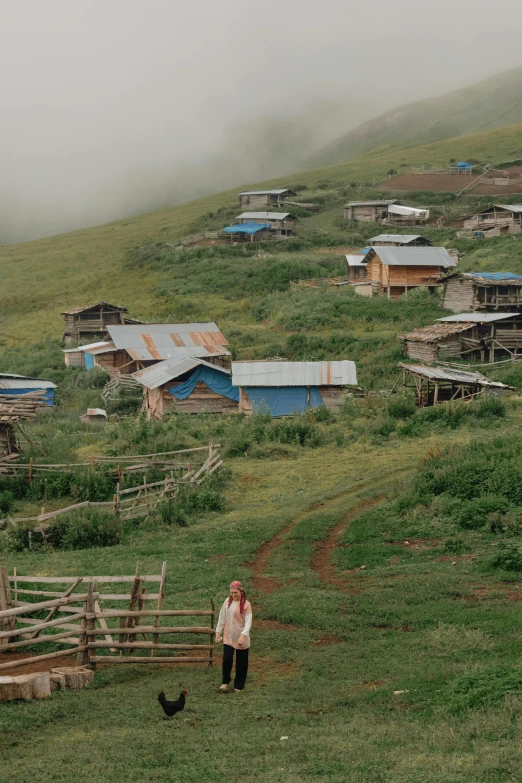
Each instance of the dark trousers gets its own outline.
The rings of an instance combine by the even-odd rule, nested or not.
[[[236,653],[236,672],[234,682],[234,688],[238,690],[243,690],[246,681],[248,670],[248,648],[243,650],[235,650],[232,646],[224,644],[222,668],[223,678],[223,684],[229,684],[231,680],[231,674],[233,662],[234,650]]]

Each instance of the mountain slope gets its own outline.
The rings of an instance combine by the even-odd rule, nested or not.
[[[310,157],[309,166],[313,167],[337,164],[373,150],[377,151],[392,148],[401,148],[449,139],[463,134],[505,127],[522,121],[522,68],[504,72],[474,85],[440,96],[407,104],[391,110],[343,135]]]

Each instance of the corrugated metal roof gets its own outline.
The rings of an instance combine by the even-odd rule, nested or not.
[[[260,386],[266,387],[291,386],[341,386],[357,384],[356,369],[355,362],[345,360],[339,361],[304,362],[272,362],[268,361],[232,362],[232,384],[239,387]]]
[[[107,302],[99,302],[86,306],[82,306],[70,309],[66,311],[61,312],[62,315],[77,314],[101,306],[108,307],[114,310],[122,312],[128,312],[127,308],[121,306],[113,305]]]
[[[401,203],[397,200],[377,200],[375,201],[357,201],[349,202],[343,206],[346,208],[357,206],[384,206]]]
[[[466,323],[458,323],[436,324],[415,330],[407,334],[398,336],[401,339],[414,342],[433,343],[453,334],[462,332],[468,330],[474,325],[471,321]]]
[[[160,324],[109,326],[107,328],[116,348],[125,350],[135,360],[154,360],[158,361],[184,355],[202,357],[212,355],[229,355],[229,352],[222,346],[229,345],[214,322],[207,323],[169,324]],[[177,349],[185,349],[181,354]]]
[[[434,380],[445,380],[460,383],[467,383],[471,385],[492,386],[502,388],[511,388],[506,385],[499,382],[492,381],[480,373],[435,367],[430,367],[423,365],[412,365],[403,363],[399,363],[399,367],[407,370],[415,374]]]
[[[277,220],[283,220],[289,217],[296,218],[291,213],[285,212],[286,213],[278,212],[245,212],[236,217],[237,220],[246,219],[254,219]]]
[[[105,340],[103,341],[99,341],[92,343],[78,346],[74,348],[62,349],[62,352],[67,353],[77,352],[82,351],[86,351],[91,349],[95,349],[104,346],[110,346],[114,347],[114,344],[109,341]]]
[[[53,389],[57,387],[52,381],[41,379],[37,379],[15,374],[1,373],[0,376],[0,388],[5,389],[15,389],[19,388],[30,389]]]
[[[481,323],[487,323],[522,315],[519,313],[487,313],[473,312],[471,313],[466,313],[456,314],[438,319],[439,322],[456,323],[466,322]]]
[[[416,208],[400,205],[390,205],[388,212],[391,214],[404,215],[406,216],[411,215],[423,215],[426,219],[429,218],[429,214],[430,214],[428,209]]]
[[[88,416],[103,416],[107,418],[107,414],[105,410],[100,408],[88,408],[86,414]]]
[[[456,266],[456,261],[450,256],[445,248],[441,247],[423,247],[419,246],[409,247],[391,247],[372,247],[370,252],[375,252],[383,264],[387,266],[413,266],[452,267]]]
[[[346,259],[349,266],[365,266],[365,256],[361,254],[356,255],[345,255]]]
[[[187,372],[196,367],[202,365],[224,373],[230,376],[230,370],[225,369],[209,363],[204,360],[192,357],[177,358],[170,359],[134,373],[133,376],[136,380],[148,389],[155,389]]]
[[[84,350],[84,352],[94,356],[103,354],[113,352],[117,350],[113,341],[107,341],[99,345]]]
[[[493,207],[498,208],[509,210],[518,213],[522,213],[522,205],[514,205],[498,204],[494,204]]]
[[[287,188],[283,188],[281,189],[264,190],[252,191],[246,191],[238,194],[239,196],[260,195],[280,195],[288,193],[292,195],[296,195],[294,192]]]
[[[369,242],[373,245],[377,244],[380,242],[401,242],[405,244],[409,243],[418,239],[426,239],[420,235],[412,235],[390,234],[380,234],[376,236],[371,238],[370,238]]]

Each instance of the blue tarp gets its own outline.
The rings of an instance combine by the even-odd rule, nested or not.
[[[50,388],[46,389],[30,388],[13,388],[5,389],[1,388],[0,391],[0,395],[20,395],[32,393],[36,391],[46,391],[43,399],[46,404],[50,406],[54,405],[54,389]]]
[[[365,255],[370,251],[371,247],[369,246],[364,248],[363,248],[358,251],[357,254]]]
[[[84,367],[87,369],[92,369],[94,366],[94,356],[86,352],[83,353],[84,359]]]
[[[223,231],[226,233],[236,234],[243,233],[252,235],[257,233],[260,231],[271,228],[270,224],[264,224],[252,222],[247,222],[247,223],[229,226],[224,228]]]
[[[181,401],[187,399],[193,391],[198,381],[202,382],[212,391],[235,401],[239,403],[239,389],[231,384],[231,376],[227,373],[205,366],[200,366],[195,369],[187,380],[179,386],[168,388],[168,392]]]
[[[456,166],[456,167],[461,169],[470,170],[472,169],[472,165],[470,163],[464,162],[458,162]]]
[[[522,275],[506,272],[470,272],[466,274],[479,276],[487,280],[495,281],[510,280],[522,280]]]
[[[323,403],[318,387],[293,386],[291,387],[244,387],[254,412],[263,412],[268,408],[272,417],[291,415],[295,413],[302,413],[311,408],[320,407]]]

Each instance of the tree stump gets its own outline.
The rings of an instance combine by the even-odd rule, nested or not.
[[[83,667],[58,667],[51,670],[51,675],[57,674],[65,676],[65,685],[67,689],[85,689],[94,677],[94,671]]]
[[[0,677],[0,702],[5,702],[16,699],[43,699],[50,695],[51,691],[50,677],[48,673],[34,673],[12,677]]]

